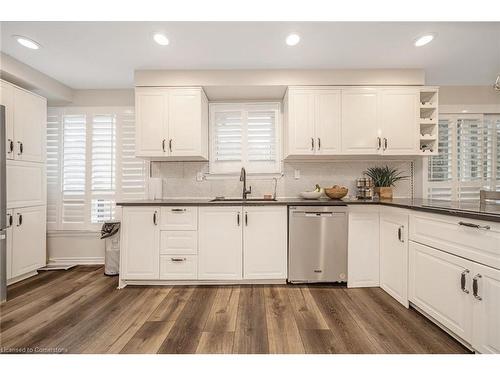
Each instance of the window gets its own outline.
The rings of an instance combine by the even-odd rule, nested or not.
[[[49,108],[47,127],[47,179],[48,195],[47,214],[48,228],[52,230],[96,230],[102,222],[113,219],[115,215],[115,201],[120,200],[141,199],[145,197],[146,174],[147,166],[145,161],[135,158],[135,132],[134,113],[131,108]]]
[[[278,173],[280,169],[280,141],[279,137],[280,121],[280,103],[212,103],[210,107],[210,142],[211,146],[210,165],[210,173],[220,174],[227,173],[238,173],[243,166],[250,173]]]
[[[483,188],[496,189],[500,188],[500,116],[478,114],[480,115],[451,115],[443,116],[439,121],[439,138],[438,147],[439,155],[428,158],[427,185],[424,189],[427,193],[428,198],[437,199],[467,201],[475,201],[479,199],[479,190]]]

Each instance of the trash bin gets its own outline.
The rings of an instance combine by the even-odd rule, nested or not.
[[[107,221],[102,225],[101,232],[101,239],[105,239],[105,269],[104,271],[105,275],[111,276],[118,275],[119,271],[120,245],[120,238],[119,234],[120,226],[120,222],[116,221]]]

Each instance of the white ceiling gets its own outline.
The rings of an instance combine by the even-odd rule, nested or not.
[[[258,69],[281,68],[298,69],[416,68],[425,69],[428,84],[447,85],[491,85],[500,70],[500,23],[430,23],[408,22],[402,23],[334,22],[100,22],[2,22],[0,50],[75,89],[132,88],[135,69]],[[43,47],[37,51],[29,50],[21,46],[11,37],[15,34],[26,36],[38,41]],[[414,48],[414,38],[429,32],[438,34],[434,42],[421,48]],[[170,38],[170,45],[162,48],[152,40],[153,32],[162,31]],[[298,32],[302,41],[297,47],[289,47],[283,42],[289,32]]]

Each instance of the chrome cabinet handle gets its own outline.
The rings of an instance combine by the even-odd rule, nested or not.
[[[157,225],[157,211],[154,211],[153,217],[153,221],[154,225]]]
[[[179,213],[186,212],[186,210],[184,207],[183,209],[179,208],[173,208],[172,207],[171,212],[174,212]]]
[[[404,226],[400,226],[398,229],[398,240],[403,243],[404,243],[403,232]]]
[[[465,269],[461,274],[460,282],[461,286],[461,289],[464,293],[469,294],[469,290],[466,289],[466,276],[470,271],[467,269]]]
[[[476,274],[473,279],[473,295],[477,300],[481,301],[482,299],[483,298],[478,295],[478,279],[482,278],[482,275],[478,274]]]
[[[245,226],[248,226],[248,212],[245,212]]]
[[[8,138],[9,145],[9,149],[8,153],[10,154],[13,153],[14,149],[14,144],[13,140],[9,139]]]
[[[23,153],[23,143],[19,141],[17,141],[17,142],[19,146],[19,150],[18,155],[22,155]]]
[[[7,214],[8,216],[8,227],[11,227],[13,224],[13,215],[11,214]]]
[[[313,139],[311,136],[311,151],[314,151],[315,145],[314,137]]]
[[[18,223],[17,225],[18,227],[22,225],[23,219],[23,215],[18,213],[17,216],[18,214]]]
[[[384,146],[383,150],[385,151],[388,147],[388,142],[387,138],[384,138]]]
[[[183,262],[187,260],[187,258],[173,258],[172,256],[171,261],[174,262]]]
[[[377,150],[380,150],[381,148],[381,137],[377,137]]]
[[[173,140],[171,138],[169,141],[169,151],[172,152],[172,144]]]
[[[318,136],[317,140],[318,142],[318,151],[322,150],[321,149],[321,140]]]
[[[164,138],[162,141],[162,149],[164,153],[165,151],[165,144],[166,140]]]
[[[238,212],[237,215],[237,225],[240,226],[240,212]]]
[[[458,222],[459,225],[473,228],[480,229],[490,230],[492,228],[488,225],[480,225],[472,223],[460,221],[461,222]]]

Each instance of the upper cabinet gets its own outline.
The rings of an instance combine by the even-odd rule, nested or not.
[[[201,88],[136,88],[136,155],[154,160],[208,160],[208,101],[205,94]]]
[[[6,107],[6,159],[18,160],[43,163],[45,161],[46,113],[47,108],[46,99],[37,95],[10,84],[4,81],[0,81],[0,103]]]
[[[320,87],[290,87],[284,100],[285,136],[285,158],[316,155],[420,155],[420,137],[420,95],[422,87]]]
[[[285,98],[285,104],[284,108],[287,121],[287,125],[285,128],[285,156],[300,155],[332,155],[340,152],[341,91],[339,89],[317,88],[296,88],[290,87]]]

